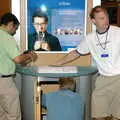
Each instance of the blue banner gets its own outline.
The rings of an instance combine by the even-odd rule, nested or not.
[[[48,29],[47,27],[48,32],[49,32],[58,37],[59,40],[62,47],[62,51],[68,51],[68,50],[76,47],[79,43],[82,38],[83,40],[85,29],[85,0],[49,0],[28,0],[27,3],[27,7],[28,13],[27,17],[28,19],[27,24],[28,28],[28,34],[30,34],[34,32],[34,29],[32,25],[32,16],[33,12],[41,8],[42,7],[46,8],[46,11],[48,15],[49,20],[48,25]]]

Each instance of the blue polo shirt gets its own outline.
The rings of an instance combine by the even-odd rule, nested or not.
[[[83,120],[84,103],[83,102],[80,95],[77,93],[73,92],[69,90],[59,90],[59,91],[48,93],[43,95],[42,100],[42,105],[46,107],[47,109],[47,120]]]

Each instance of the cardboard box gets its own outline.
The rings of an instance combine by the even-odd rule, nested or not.
[[[61,57],[65,57],[63,56],[67,55],[67,53],[37,53],[38,57],[37,61],[35,62],[35,66],[45,66],[50,65],[55,63],[61,59],[63,58]],[[65,65],[66,66],[90,66],[91,64],[91,55],[87,55],[83,56],[79,56],[81,57],[76,60]]]

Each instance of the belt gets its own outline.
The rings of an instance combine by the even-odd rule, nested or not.
[[[0,77],[5,78],[10,77],[14,77],[15,75],[16,74],[12,74],[8,75],[0,75]]]

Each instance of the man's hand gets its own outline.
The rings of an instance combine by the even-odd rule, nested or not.
[[[50,51],[50,47],[48,43],[43,41],[36,41],[34,46],[34,50],[37,50],[42,49],[40,50]]]
[[[53,66],[58,67],[56,66],[60,67],[58,66],[63,66],[63,64],[61,61],[54,63],[48,66]]]
[[[37,59],[37,54],[35,52],[31,51],[30,53],[32,61],[35,62]]]
[[[37,54],[35,52],[32,51],[28,52],[27,57],[28,55],[31,60],[31,62],[35,62],[37,59]]]
[[[37,54],[35,52],[31,51],[27,52],[29,53],[23,54],[24,58],[24,60],[20,63],[24,66],[25,66],[30,63],[33,62],[35,62],[37,59]]]
[[[42,42],[43,41],[36,41],[34,45],[34,50],[37,50],[41,48]]]
[[[42,42],[41,44],[41,48],[47,51],[50,51],[50,48],[48,43],[46,42]]]
[[[80,56],[80,54],[75,50],[74,50],[70,52],[59,60],[59,61],[54,64],[51,65],[56,66],[61,66],[66,65],[66,64],[71,62],[79,58]]]

